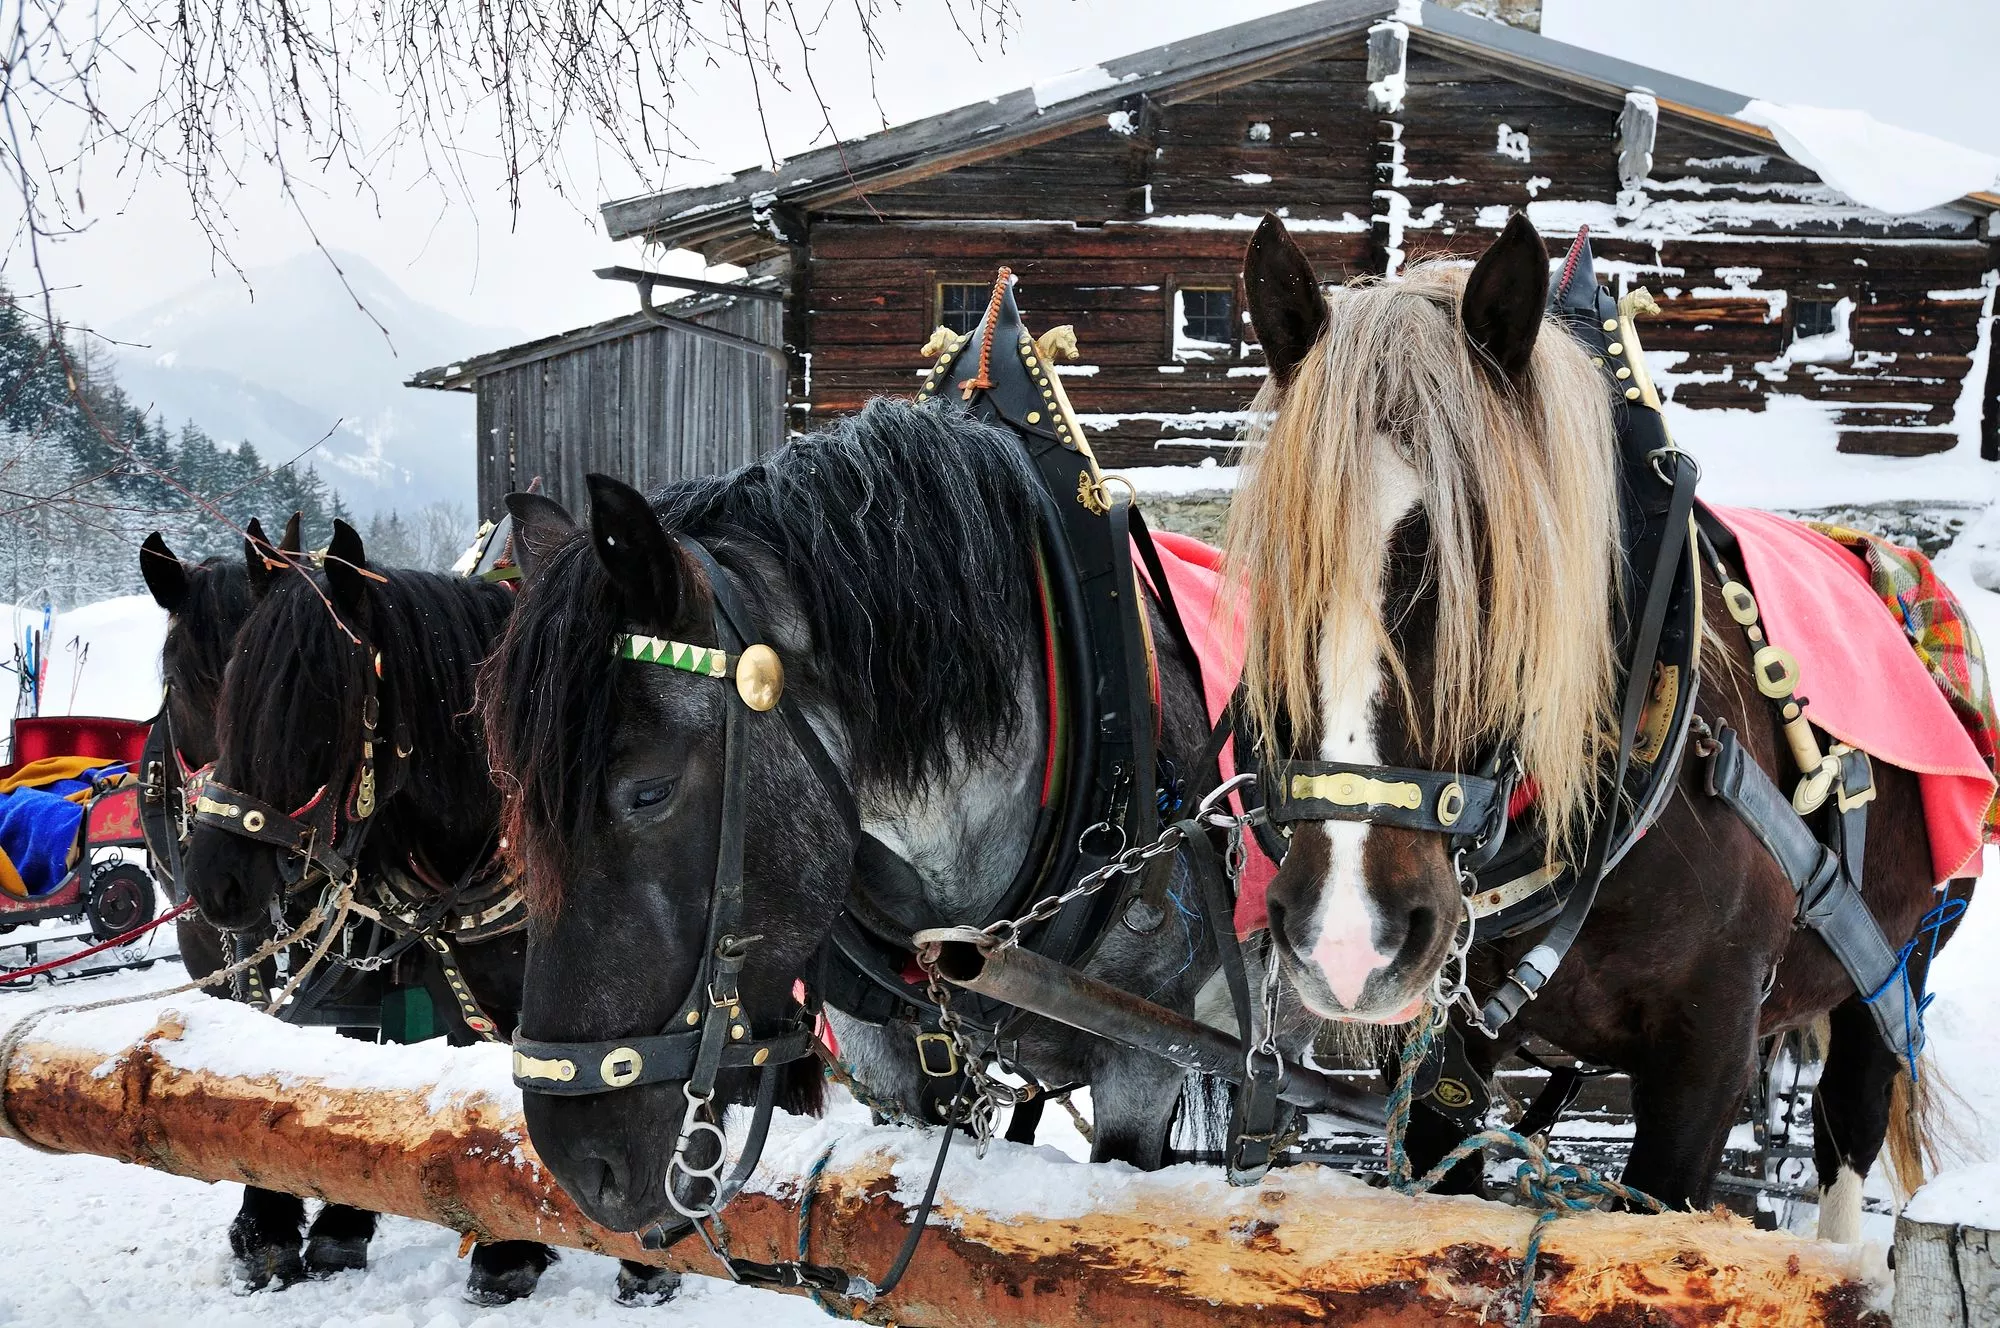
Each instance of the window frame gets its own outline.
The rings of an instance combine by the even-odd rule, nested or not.
[[[1824,292],[1816,292],[1809,295],[1793,294],[1788,301],[1787,308],[1791,330],[1790,342],[1795,343],[1806,338],[1830,335],[1838,329],[1837,309],[1842,296],[1827,297]],[[1799,315],[1802,307],[1809,305],[1824,312],[1824,326],[1810,332],[1803,331]]]
[[[1241,317],[1242,307],[1237,279],[1233,277],[1208,277],[1196,276],[1174,281],[1169,287],[1166,311],[1166,349],[1169,363],[1201,363],[1200,359],[1182,359],[1182,326],[1185,313],[1185,295],[1189,292],[1222,292],[1228,297],[1228,309],[1225,317],[1228,324],[1228,337],[1219,341],[1199,343],[1223,348],[1209,357],[1212,362],[1233,361],[1241,358],[1245,344]]]
[[[957,335],[966,335],[977,328],[990,298],[992,287],[992,280],[968,280],[959,278],[941,277],[933,280],[931,307],[933,327],[949,326],[945,316],[945,292],[948,287],[958,287],[974,289],[978,292],[978,300],[970,328],[961,330],[956,328],[950,329]]]

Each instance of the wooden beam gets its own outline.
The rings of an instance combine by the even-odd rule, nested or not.
[[[1274,1173],[1259,1187],[1232,1190],[1213,1169],[1179,1168],[1155,1175],[1070,1163],[1003,1142],[979,1160],[968,1145],[947,1170],[936,1222],[901,1287],[862,1316],[919,1328],[1017,1328],[1039,1325],[1413,1328],[1430,1324],[1511,1321],[1519,1262],[1534,1216],[1525,1209],[1461,1199],[1410,1200],[1312,1166]],[[505,1075],[505,1048],[374,1047],[281,1025],[235,1004],[183,996],[172,1004],[51,1015],[16,1038],[0,1027],[0,1104],[19,1136],[48,1151],[101,1155],[207,1181],[241,1181],[425,1220],[493,1239],[534,1239],[713,1274],[715,1267],[692,1241],[662,1256],[584,1219],[536,1158]],[[1585,1214],[1554,1223],[1543,1243],[1536,1303],[1545,1323],[1727,1328],[1859,1328],[1874,1325],[1856,1251],[1759,1231],[1729,1216]],[[927,1167],[931,1136],[862,1122],[840,1132],[784,1117],[755,1179],[726,1215],[734,1252],[761,1261],[796,1257],[803,1172],[837,1142],[813,1202],[808,1248],[814,1261],[880,1276],[906,1232],[906,1198]]]
[[[783,291],[749,286],[738,283],[725,283],[682,277],[623,266],[613,266],[594,270],[594,275],[601,279],[625,282],[640,286],[645,303],[651,304],[650,290],[660,287],[743,298],[782,302],[785,298]]]

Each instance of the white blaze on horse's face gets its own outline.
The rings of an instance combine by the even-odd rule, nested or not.
[[[1389,931],[1366,875],[1365,851],[1371,827],[1361,822],[1329,821],[1301,827],[1296,833],[1324,833],[1329,840],[1328,867],[1319,885],[1308,957],[1343,1010],[1336,1012],[1352,1018],[1382,1018],[1399,1013],[1409,998],[1378,992],[1374,1003],[1362,1004],[1371,977],[1395,959],[1396,941],[1385,954],[1376,939]],[[1388,691],[1389,677],[1378,646],[1360,634],[1348,633],[1346,639],[1355,644],[1340,657],[1333,636],[1323,641],[1320,656],[1320,760],[1376,765],[1384,763],[1376,737],[1377,712]],[[1420,502],[1422,490],[1418,472],[1386,434],[1375,441],[1373,513],[1385,570],[1392,533]]]

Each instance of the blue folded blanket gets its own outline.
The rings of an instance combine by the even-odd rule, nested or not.
[[[89,780],[63,780],[38,788],[24,788],[0,795],[0,849],[17,869],[31,897],[47,894],[61,885],[68,873],[69,861],[86,808],[82,803],[68,801],[64,795],[91,787]]]

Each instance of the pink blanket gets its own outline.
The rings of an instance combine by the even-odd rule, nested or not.
[[[1848,549],[1798,523],[1750,509],[1715,508],[1738,540],[1769,639],[1795,654],[1810,717],[1822,730],[1880,760],[1919,774],[1936,881],[1979,873],[1983,816],[1995,793],[1995,781],[1956,715],[1871,587],[1864,566]],[[1162,531],[1154,536],[1162,565],[1201,665],[1209,719],[1218,720],[1240,680],[1245,647],[1243,622],[1221,603],[1220,549],[1188,537]],[[1276,868],[1251,839],[1234,919],[1241,937],[1267,926],[1265,895]],[[1221,754],[1224,778],[1235,769],[1233,743]]]
[[[1839,740],[1919,775],[1936,882],[1979,873],[1983,817],[1995,794],[1995,781],[1956,714],[1871,586],[1864,563],[1847,548],[1799,523],[1754,509],[1713,508],[1736,537],[1769,640],[1797,657],[1800,675],[1797,691],[1813,724]]]
[[[1240,681],[1245,650],[1245,632],[1241,618],[1222,602],[1221,550],[1193,538],[1169,532],[1157,532],[1154,540],[1166,578],[1201,666],[1204,694],[1211,725],[1218,721]],[[1277,868],[1251,838],[1247,841],[1248,855],[1239,885],[1236,918],[1237,934],[1245,937],[1268,925],[1264,897]],[[1233,740],[1221,752],[1221,772],[1225,780],[1235,772]],[[1240,812],[1241,799],[1231,799]]]

